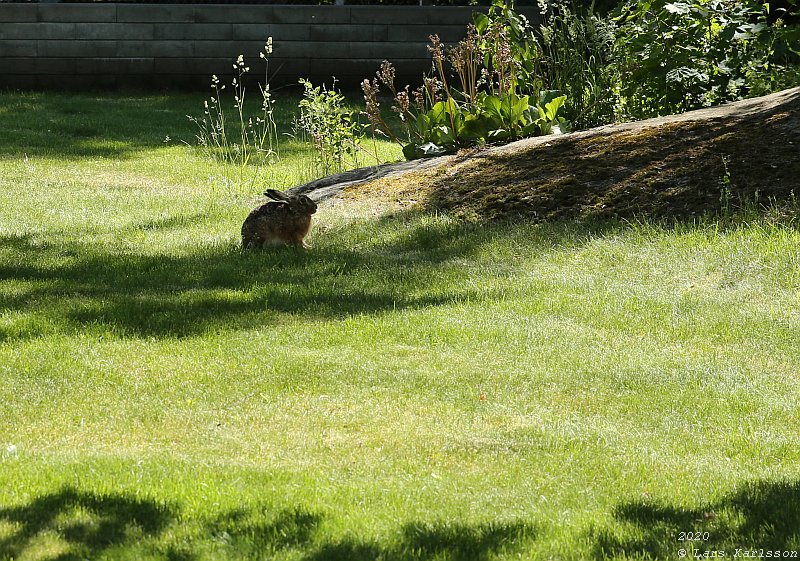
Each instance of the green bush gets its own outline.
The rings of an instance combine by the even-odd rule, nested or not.
[[[708,0],[679,1],[651,0],[643,2],[628,1],[618,10],[617,21],[619,26],[616,45],[621,73],[621,95],[629,115],[636,118],[680,112],[746,97],[753,91],[760,93],[780,85],[783,74],[789,70],[789,55],[796,54],[800,40],[797,28],[785,28],[779,19],[774,25],[768,22],[769,4],[754,1]]]
[[[318,171],[325,175],[359,165],[359,151],[365,128],[359,120],[357,111],[348,108],[345,96],[335,88],[335,80],[330,89],[324,85],[315,87],[309,80],[299,79],[304,91],[303,97],[299,103],[300,115],[295,121],[295,137],[299,136],[311,142],[317,155],[315,163]]]

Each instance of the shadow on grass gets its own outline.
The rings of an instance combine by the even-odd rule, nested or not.
[[[121,494],[100,495],[66,488],[16,507],[0,508],[0,558],[26,558],[33,555],[51,560],[64,561],[102,557],[148,558],[189,561],[210,555],[215,559],[268,558],[282,552],[291,552],[292,557],[310,561],[482,561],[507,556],[511,558],[530,550],[539,534],[535,525],[522,521],[469,524],[453,521],[405,523],[381,541],[348,534],[334,537],[321,529],[328,516],[299,508],[276,510],[265,507],[231,510],[211,519],[187,518],[177,506]],[[758,481],[743,486],[717,501],[692,509],[663,504],[627,503],[614,510],[614,528],[592,535],[595,559],[623,558],[678,559],[678,550],[725,551],[732,558],[737,550],[791,551],[800,548],[800,483]],[[708,533],[705,539],[688,542],[678,540],[680,532]]]
[[[616,520],[624,531],[604,531],[595,536],[595,559],[630,558],[677,559],[680,548],[688,550],[692,547],[697,551],[724,551],[732,558],[737,549],[748,551],[761,549],[773,551],[796,550],[800,548],[800,482],[756,482],[745,485],[716,502],[692,509],[656,503],[629,503],[621,505],[613,512]],[[679,541],[681,532],[707,533],[707,538],[696,541]]]
[[[199,114],[203,99],[198,95],[195,102],[190,96],[156,96],[111,94],[99,96],[88,94],[63,94],[47,93],[0,93],[0,127],[4,132],[0,141],[0,157],[26,154],[30,156],[47,156],[68,159],[93,158],[128,158],[143,150],[163,147],[166,136],[189,139],[193,137],[186,114],[195,105]]]
[[[303,561],[373,561],[377,559],[388,561],[486,561],[504,553],[523,552],[525,546],[535,540],[536,534],[535,528],[529,524],[518,522],[512,523],[495,523],[475,525],[438,523],[439,524],[408,524],[403,526],[399,538],[389,546],[371,542],[365,542],[352,539],[323,545],[305,557]]]
[[[99,495],[67,488],[38,498],[23,506],[0,509],[0,557],[18,559],[34,556],[52,561],[74,561],[101,557],[165,559],[172,561],[189,561],[210,555],[216,559],[269,558],[281,552],[292,551],[306,561],[374,561],[484,561],[504,552],[515,553],[536,537],[533,527],[522,522],[469,525],[459,523],[407,524],[386,544],[349,538],[343,541],[332,541],[319,531],[324,516],[299,509],[278,511],[262,508],[232,510],[208,521],[185,518],[176,507],[121,494]]]
[[[0,535],[0,558],[22,559],[32,555],[53,561],[76,561],[84,559],[93,559],[114,548],[130,546],[142,539],[156,538],[176,519],[176,513],[172,508],[139,498],[121,495],[96,495],[67,488],[57,492],[37,498],[24,506],[0,509],[0,522],[10,526],[11,530]]]
[[[168,95],[108,93],[28,93],[0,92],[0,156],[46,156],[67,159],[96,158],[109,158],[122,159],[134,156],[139,152],[163,147],[167,135],[175,142],[182,140],[194,144],[196,129],[186,115],[202,116],[204,94],[172,94]],[[280,121],[281,130],[290,130],[292,116],[296,109],[297,95],[293,93],[291,98],[278,100],[275,114]],[[259,108],[253,97],[251,112]],[[230,102],[232,108],[232,99],[223,99],[224,104]]]
[[[367,239],[358,247],[346,248],[347,240],[329,240],[309,253],[291,248],[243,252],[235,245],[200,248],[192,254],[178,256],[120,253],[75,241],[37,242],[29,236],[0,236],[0,278],[13,283],[0,304],[0,309],[13,318],[0,326],[0,341],[27,338],[58,330],[67,332],[88,328],[108,329],[123,335],[158,337],[180,337],[201,334],[209,330],[253,327],[282,321],[287,313],[299,319],[344,318],[353,315],[438,306],[461,301],[491,298],[490,290],[475,288],[469,281],[472,267],[467,261],[501,237],[503,247],[516,246],[528,256],[546,253],[559,243],[579,245],[616,227],[610,223],[586,228],[564,225],[543,225],[524,228],[511,224],[425,223],[402,217],[384,218],[375,227],[375,233],[390,229],[394,234],[382,240]],[[181,227],[172,220],[139,225],[149,230]],[[502,258],[489,257],[497,271],[515,265]]]

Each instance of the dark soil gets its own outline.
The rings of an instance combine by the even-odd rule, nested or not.
[[[564,135],[551,142],[516,151],[480,155],[446,173],[439,173],[427,186],[427,206],[456,213],[491,219],[516,215],[546,220],[581,216],[658,217],[706,214],[741,205],[792,200],[800,191],[800,95],[791,95],[778,104],[740,116],[735,113],[715,118],[667,123],[615,132],[612,126],[607,133],[584,136]]]

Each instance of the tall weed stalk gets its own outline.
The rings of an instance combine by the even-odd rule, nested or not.
[[[236,190],[251,190],[265,166],[269,166],[279,158],[278,134],[274,114],[274,102],[269,85],[269,57],[273,51],[271,36],[266,42],[260,57],[265,61],[264,84],[259,84],[261,99],[260,109],[252,115],[248,112],[246,87],[244,83],[250,68],[246,63],[243,55],[239,55],[233,65],[236,75],[230,83],[233,97],[231,119],[224,105],[226,84],[222,84],[215,74],[211,79],[212,96],[204,104],[203,117],[186,116],[197,126],[196,139],[197,145],[208,156],[223,166],[223,177],[219,178],[226,188]]]

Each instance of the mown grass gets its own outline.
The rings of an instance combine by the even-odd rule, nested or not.
[[[430,213],[362,214],[356,204],[321,207],[311,235],[314,251],[241,252],[237,229],[254,203],[249,194],[208,188],[215,168],[182,145],[164,146],[163,137],[177,138],[194,97],[101,97],[5,94],[0,97],[1,125],[16,130],[0,144],[0,559],[155,559],[428,560],[678,558],[681,531],[709,531],[700,550],[800,549],[800,234],[795,222],[760,218],[671,224],[466,222]],[[59,118],[64,131],[82,122],[95,133],[46,135],[40,127]],[[116,142],[116,153],[90,148]]]

